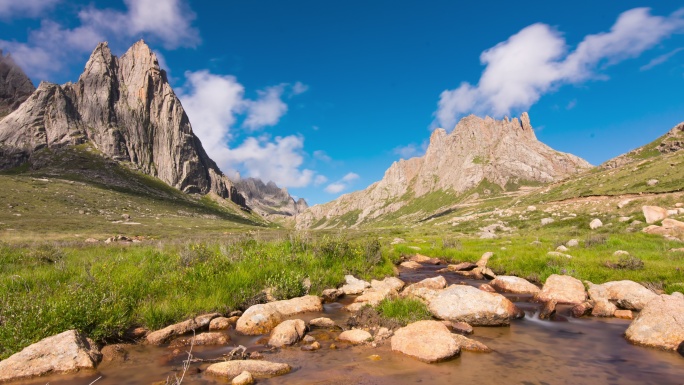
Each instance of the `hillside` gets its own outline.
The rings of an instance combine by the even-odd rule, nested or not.
[[[519,120],[515,118],[498,121],[488,117],[483,119],[472,115],[462,119],[450,135],[443,129],[434,130],[425,156],[396,162],[387,170],[382,180],[364,190],[345,195],[332,202],[312,207],[297,218],[297,228],[355,227],[363,224],[399,221],[416,222],[475,195],[492,196],[504,192],[517,190],[522,186],[536,186],[556,181],[592,167],[587,162],[573,155],[556,151],[537,140],[528,116],[525,112]]]

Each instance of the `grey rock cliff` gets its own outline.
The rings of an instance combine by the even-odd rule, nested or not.
[[[265,183],[259,179],[251,178],[245,178],[235,182],[238,191],[245,196],[247,206],[263,216],[275,215],[288,216],[295,216],[308,208],[306,201],[301,198],[297,201],[293,199],[285,188],[280,188],[273,182]]]
[[[166,73],[159,66],[156,56],[143,41],[139,41],[119,58],[113,55],[106,43],[100,43],[93,52],[77,82],[58,85],[44,82],[19,108],[0,121],[0,168],[16,166],[30,159],[33,153],[44,148],[90,143],[107,157],[127,163],[139,170],[185,192],[203,194],[213,193],[244,206],[246,202],[230,181],[207,155],[200,141],[194,134],[187,115],[167,80]]]
[[[35,91],[35,87],[31,81],[23,71],[14,61],[10,55],[4,56],[2,50],[0,50],[0,118],[15,110]]]
[[[382,180],[373,184],[365,190],[343,195],[336,200],[322,205],[313,206],[297,218],[297,228],[308,228],[324,219],[332,219],[354,211],[358,213],[357,224],[366,219],[373,219],[398,210],[409,202],[407,198],[415,199],[437,191],[447,191],[459,194],[477,187],[485,180],[504,188],[508,185],[529,182],[545,183],[557,180],[591,167],[587,161],[573,155],[556,151],[537,140],[526,112],[520,118],[496,120],[489,117],[483,118],[472,115],[462,118],[450,135],[444,129],[437,129],[432,133],[429,146],[424,156],[395,162],[386,172]]]

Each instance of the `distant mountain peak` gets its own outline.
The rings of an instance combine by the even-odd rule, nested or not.
[[[28,77],[23,71],[15,62],[9,53],[5,56],[0,49],[0,119],[15,110],[34,92],[36,88]]]

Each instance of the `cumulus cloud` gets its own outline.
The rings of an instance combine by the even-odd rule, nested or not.
[[[626,59],[636,57],[671,35],[684,31],[684,11],[680,10],[666,17],[651,15],[649,8],[636,8],[622,13],[609,31],[587,36],[577,46],[574,51],[569,52],[566,42],[560,32],[545,24],[538,23],[528,26],[506,40],[483,52],[479,58],[485,68],[476,86],[465,82],[455,89],[442,91],[438,104],[434,125],[452,129],[461,116],[470,113],[500,116],[509,114],[514,110],[526,109],[538,101],[542,95],[564,84],[579,83],[588,79],[605,78],[598,71]]]
[[[303,137],[294,135],[272,139],[267,135],[246,138],[237,146],[229,145],[237,139],[236,127],[248,127],[248,132],[268,126],[275,125],[287,110],[287,105],[280,99],[289,85],[283,84],[257,92],[258,96],[256,100],[245,99],[245,89],[234,76],[213,74],[205,70],[185,73],[186,83],[179,91],[178,95],[189,117],[196,135],[200,138],[207,153],[219,166],[222,171],[231,176],[237,175],[239,171],[246,171],[248,176],[274,182],[280,186],[289,187],[303,187],[313,183],[324,183],[314,171],[302,167],[305,157]],[[242,126],[238,123],[243,118]]]
[[[348,188],[351,184],[351,183],[359,178],[358,174],[351,172],[344,176],[344,177],[337,181],[328,185],[324,190],[325,191],[332,194],[336,194],[341,192]]]
[[[24,17],[36,17],[41,15],[46,11],[54,7],[60,0],[0,0],[0,19],[6,19]]]
[[[63,70],[64,64],[73,60],[82,60],[81,56],[92,51],[98,42],[107,40],[111,43],[128,46],[135,40],[144,37],[169,49],[181,47],[195,47],[200,41],[199,31],[191,25],[196,16],[183,0],[125,0],[126,10],[100,9],[90,6],[81,10],[78,14],[79,25],[73,28],[67,28],[55,21],[43,20],[39,29],[29,31],[27,42],[0,40],[0,47],[10,52],[16,60],[30,76],[43,79]],[[19,1],[10,0],[12,4],[28,4],[25,10],[38,12],[38,8],[31,8],[30,4],[52,4],[48,1],[25,0]],[[18,6],[4,7],[5,0],[0,0],[0,16],[4,9],[11,10]]]

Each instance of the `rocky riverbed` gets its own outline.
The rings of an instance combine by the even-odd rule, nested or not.
[[[487,280],[486,257],[478,264],[445,267],[416,257],[411,268],[400,268],[399,277],[366,283],[348,276],[348,283],[337,290],[325,293],[329,302],[312,296],[254,306],[239,316],[208,314],[144,335],[139,344],[106,346],[95,352],[91,340],[72,332],[59,336],[67,348],[48,340],[47,356],[37,344],[0,363],[0,374],[20,373],[23,364],[33,375],[42,369],[50,373],[48,360],[61,364],[70,373],[9,382],[13,384],[89,384],[95,380],[97,384],[161,384],[185,373],[183,383],[204,384],[230,383],[234,377],[243,374],[235,383],[249,383],[249,376],[264,384],[338,384],[406,384],[410,383],[451,384],[455,381],[489,383],[505,378],[509,383],[561,383],[680,384],[684,374],[684,358],[675,352],[684,338],[684,298],[680,295],[658,295],[630,281],[588,286],[588,292],[570,276],[551,276],[542,288],[517,278],[497,277]],[[360,303],[374,305],[385,296],[410,296],[426,301],[431,312],[442,320],[422,321],[392,331],[373,324],[350,330],[348,319]],[[183,366],[192,344],[193,359],[185,372]],[[333,301],[341,291],[350,293]],[[239,356],[249,360],[228,360]]]

